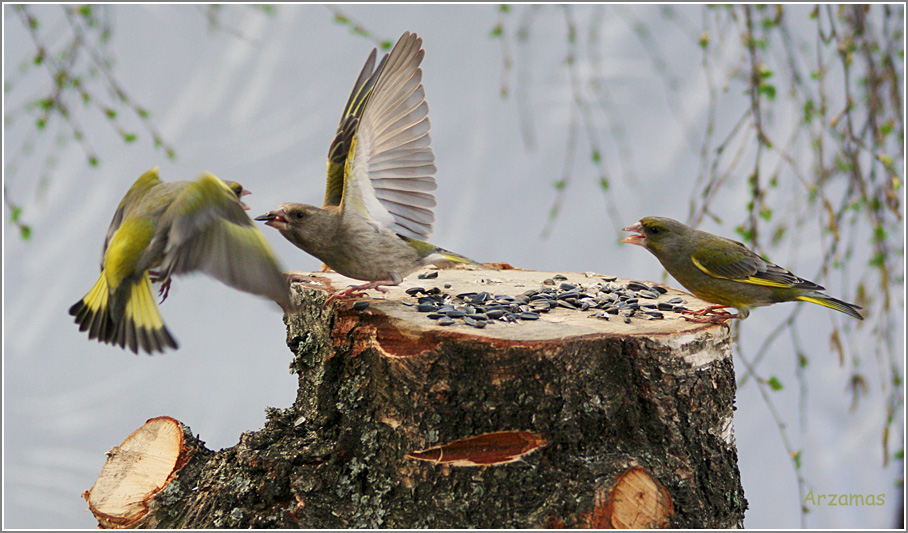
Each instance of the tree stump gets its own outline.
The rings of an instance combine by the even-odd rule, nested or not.
[[[133,527],[302,528],[722,528],[742,526],[747,505],[740,482],[732,425],[735,385],[728,325],[689,322],[673,311],[679,304],[693,310],[708,304],[671,288],[590,274],[558,274],[517,270],[455,270],[429,271],[429,279],[412,278],[374,298],[346,299],[324,306],[328,294],[353,282],[334,273],[317,273],[293,287],[300,294],[300,309],[285,316],[293,371],[299,374],[299,393],[292,408],[268,410],[268,423],[261,431],[244,433],[237,446],[214,453],[195,440],[161,489],[148,495],[147,514],[129,525]],[[122,526],[107,513],[101,525]]]

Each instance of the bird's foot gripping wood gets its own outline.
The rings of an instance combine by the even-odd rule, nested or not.
[[[681,316],[686,320],[699,323],[711,323],[713,324],[722,323],[727,320],[738,318],[743,318],[738,314],[732,314],[725,310],[730,306],[710,306],[699,310],[693,311],[688,310],[680,311],[683,315],[693,315],[691,316]]]
[[[396,283],[387,279],[386,281],[375,281],[360,285],[352,286],[340,292],[336,293],[329,297],[325,304],[327,306],[333,301],[338,299],[352,297],[361,297],[366,295],[366,290],[373,289],[386,294],[388,290],[380,286],[383,285],[396,285]]]

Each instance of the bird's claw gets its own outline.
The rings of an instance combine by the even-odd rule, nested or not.
[[[732,314],[725,310],[729,306],[710,306],[708,307],[694,311],[687,310],[679,311],[684,319],[691,322],[717,324],[732,319],[739,318],[740,315]],[[708,317],[705,315],[714,315]]]
[[[393,282],[371,282],[362,285],[352,286],[340,292],[334,293],[327,299],[325,304],[326,306],[335,300],[351,297],[361,297],[366,296],[366,290],[373,289],[386,294],[388,290],[380,286],[388,284]]]
[[[170,286],[171,280],[169,276],[166,277],[159,272],[155,271],[149,271],[150,282],[151,281],[155,283],[161,282],[161,286],[158,292],[161,297],[160,303],[163,303],[166,299],[169,293]]]

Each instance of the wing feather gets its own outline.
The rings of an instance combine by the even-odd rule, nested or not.
[[[279,265],[265,238],[249,218],[235,194],[218,178],[206,173],[198,180],[187,186],[174,201],[163,217],[172,222],[163,230],[167,231],[162,268],[166,275],[202,271],[230,286],[240,290],[272,299],[286,309],[289,305],[289,289]]]
[[[797,276],[785,269],[773,263],[766,260],[736,241],[729,241],[736,245],[733,252],[725,254],[692,253],[691,259],[700,270],[713,277],[727,279],[750,284],[781,288],[795,288],[815,290],[825,290],[821,286]]]
[[[408,31],[400,39],[382,66],[358,122],[346,163],[341,211],[367,217],[378,225],[410,238],[424,240],[431,235],[434,218],[433,212],[436,168],[434,153],[431,148],[430,123],[420,67],[425,52],[421,49],[422,40]]]

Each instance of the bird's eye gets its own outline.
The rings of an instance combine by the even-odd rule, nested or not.
[[[653,227],[649,229],[651,234],[655,234],[659,233],[659,229],[657,227]]]
[[[301,219],[305,216],[304,212],[300,211],[299,211],[294,214],[294,215],[297,219]]]

